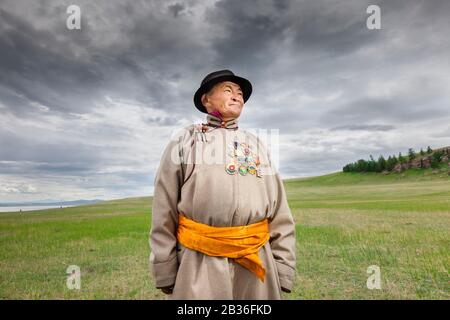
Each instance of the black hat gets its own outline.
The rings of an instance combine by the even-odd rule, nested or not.
[[[194,96],[194,103],[198,110],[202,112],[207,113],[205,106],[204,107],[201,101],[201,98],[203,94],[208,92],[214,85],[220,82],[226,81],[230,81],[239,85],[243,91],[243,95],[244,103],[248,100],[252,92],[252,86],[249,80],[235,75],[232,71],[228,70],[219,70],[221,71],[216,71],[209,74],[204,78],[199,89],[196,92]]]

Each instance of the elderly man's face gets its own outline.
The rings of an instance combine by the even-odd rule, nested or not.
[[[209,114],[214,111],[219,111],[222,116],[224,120],[234,119],[239,117],[243,108],[244,102],[243,97],[243,93],[239,85],[229,81],[217,83],[207,94],[202,95],[202,102]]]

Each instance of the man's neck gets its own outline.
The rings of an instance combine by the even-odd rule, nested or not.
[[[233,118],[226,120],[222,118],[220,118],[211,113],[208,113],[207,118],[207,124],[215,127],[219,126],[220,127],[231,129],[237,129],[237,124],[238,120],[234,118]]]
[[[222,120],[225,120],[219,111],[216,110],[209,113],[210,114],[219,118]]]
[[[230,117],[226,117],[222,116],[222,114],[218,111],[216,110],[209,113],[210,114],[219,118],[223,121],[227,122],[228,121],[235,119],[235,118]]]

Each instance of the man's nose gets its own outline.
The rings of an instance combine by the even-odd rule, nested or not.
[[[238,95],[236,95],[232,97],[232,100],[236,102],[240,101],[241,103],[243,99],[240,99],[242,98]]]

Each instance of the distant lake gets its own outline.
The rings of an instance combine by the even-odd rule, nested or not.
[[[59,205],[56,205],[52,206],[4,206],[6,207],[0,206],[0,212],[16,212],[17,210],[18,214],[21,209],[23,211],[21,212],[27,211],[31,211],[47,209],[56,208],[60,208],[60,206]],[[63,205],[62,208],[74,206],[72,205]]]

